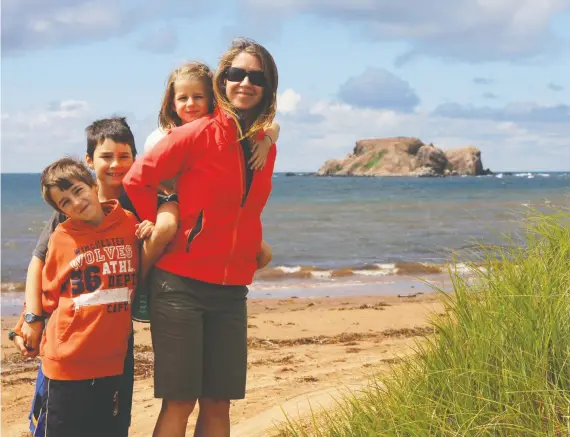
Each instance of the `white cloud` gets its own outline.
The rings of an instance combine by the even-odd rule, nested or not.
[[[477,84],[478,85],[489,85],[493,83],[494,82],[492,79],[484,77],[477,77],[473,78],[473,83]]]
[[[434,115],[428,111],[405,113],[381,109],[363,109],[332,101],[306,102],[298,111],[315,115],[315,123],[299,123],[299,120],[280,116],[281,130],[277,167],[278,171],[315,171],[329,158],[344,158],[358,139],[403,136],[417,137],[427,143],[432,142],[443,149],[472,145],[479,147],[482,151],[484,166],[496,170],[567,170],[567,164],[570,160],[570,123],[528,123],[479,119],[455,118]]]
[[[418,105],[420,100],[416,93],[410,86],[408,82],[401,79],[386,69],[368,67],[361,75],[349,78],[340,88],[338,93],[341,100],[347,103],[358,107],[362,107],[382,109],[391,109],[404,112],[410,111]]]
[[[2,172],[39,171],[51,162],[67,154],[78,156],[83,156],[85,151],[84,128],[88,125],[89,106],[86,101],[66,100],[59,102],[54,102],[47,108],[29,108],[11,113],[2,113]]]
[[[533,102],[515,102],[507,104],[505,107],[499,108],[486,106],[484,107],[478,107],[471,105],[464,105],[452,102],[440,104],[433,112],[436,115],[452,118],[477,119],[485,119],[499,121],[512,121],[526,123],[570,123],[570,106],[563,104],[549,106],[537,104]]]
[[[129,0],[6,0],[2,2],[2,21],[1,36],[3,57],[46,48],[65,46],[94,41],[99,41],[128,34],[139,28],[146,23],[158,23],[173,18],[196,17],[209,12],[214,6],[209,3],[184,2],[177,0],[146,0],[142,3]],[[159,48],[164,47],[173,36],[166,35],[167,42],[159,42]],[[149,44],[156,50],[149,41],[143,40],[142,47],[146,49]],[[160,37],[165,38],[164,31]]]
[[[564,88],[562,85],[556,84],[552,82],[551,82],[547,85],[550,90],[557,92],[564,90]]]
[[[368,38],[381,41],[394,40],[408,42],[412,48],[399,59],[401,63],[418,54],[473,61],[482,61],[523,58],[537,55],[554,48],[557,42],[550,29],[550,21],[558,13],[570,8],[570,0],[439,0],[435,2],[412,0],[395,1],[391,0],[278,0],[271,1],[258,0],[242,0],[247,8],[246,14],[267,15],[289,17],[296,14],[311,14],[326,20],[334,20],[353,26]]]
[[[94,0],[90,1],[78,0],[56,0],[49,2],[38,0],[12,1],[3,7],[2,14],[2,49],[5,54],[18,53],[26,50],[52,46],[60,44],[70,44],[96,38],[102,39],[126,33],[136,21],[136,14],[127,8],[124,0]]]
[[[76,100],[67,100],[53,103],[45,107],[31,107],[10,112],[3,112],[1,116],[2,124],[2,172],[38,172],[52,162],[66,155],[70,155],[82,158],[85,154],[86,149],[85,128],[96,119],[118,115],[127,116],[127,120],[134,134],[138,151],[141,152],[146,136],[156,128],[156,116],[153,114],[141,120],[137,120],[132,114],[124,113],[94,114],[87,102]]]
[[[237,0],[239,13],[232,24],[222,25],[224,39],[246,32],[250,36],[265,41],[281,31],[284,22],[300,14],[309,14],[325,20],[335,20],[355,29],[367,38],[378,41],[392,40],[409,44],[410,50],[400,57],[399,62],[404,62],[417,55],[424,55],[472,61],[486,61],[528,58],[566,46],[553,35],[550,24],[554,16],[570,8],[570,0],[440,0],[433,2],[413,0],[311,0]],[[126,0],[6,0],[2,4],[2,42],[3,56],[34,50],[102,40],[131,33],[146,23],[159,23],[173,19],[195,18],[210,13],[220,5],[215,2],[186,2],[179,0],[146,0],[142,3]],[[262,21],[258,17],[272,17]]]
[[[2,115],[6,118],[7,126],[3,127],[8,130],[3,133],[11,134],[16,128],[20,128],[24,131],[33,131],[38,130],[55,125],[62,121],[74,121],[80,119],[88,113],[89,107],[86,101],[66,100],[58,102],[52,102],[46,109],[35,108],[19,111],[13,114],[5,113]]]
[[[277,96],[277,107],[279,112],[284,113],[288,113],[293,112],[296,110],[299,103],[301,99],[301,96],[291,89],[286,89],[285,91]]]
[[[570,161],[570,123],[527,122],[520,120],[495,120],[438,116],[427,110],[404,113],[386,109],[358,108],[342,102],[325,100],[310,101],[293,90],[288,93],[291,111],[278,113],[281,131],[278,147],[277,171],[316,171],[327,159],[344,157],[359,139],[401,136],[414,136],[443,148],[475,145],[482,150],[484,166],[496,170],[508,171],[519,170],[566,170]],[[68,100],[54,103],[45,108],[27,108],[23,110],[2,113],[2,172],[38,172],[48,164],[65,155],[83,156],[85,152],[85,127],[95,119],[114,114],[93,114],[88,103],[80,100]],[[155,128],[156,118],[154,114],[140,120],[127,113],[127,119],[135,135],[139,152],[147,135]]]

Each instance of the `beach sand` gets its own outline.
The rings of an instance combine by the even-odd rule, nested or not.
[[[391,363],[397,362],[397,357],[410,352],[415,342],[431,332],[427,322],[427,315],[444,311],[439,297],[433,294],[421,294],[411,298],[369,296],[342,298],[249,299],[249,316],[248,337],[249,347],[247,392],[245,400],[233,401],[231,410],[232,436],[245,436],[252,437],[270,435],[274,424],[285,419],[283,409],[293,417],[305,417],[310,414],[310,408],[334,406],[333,396],[344,389],[357,390],[365,386],[371,375],[388,371]],[[7,331],[14,323],[14,316],[2,319],[2,437],[27,437],[27,417],[33,393],[37,362],[22,363],[12,343],[7,340]],[[135,328],[136,377],[130,437],[150,437],[160,409],[160,400],[153,398],[152,365],[152,352],[149,325],[136,323]],[[191,416],[187,435],[191,436],[197,414],[197,410]]]

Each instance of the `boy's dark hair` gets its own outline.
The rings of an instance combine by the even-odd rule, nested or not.
[[[125,117],[114,117],[96,120],[85,129],[87,139],[87,154],[92,160],[93,158],[96,147],[101,144],[107,139],[109,139],[117,143],[128,144],[131,148],[133,158],[135,158],[137,153],[133,134],[127,122]]]
[[[51,164],[43,170],[40,181],[43,199],[53,208],[57,211],[61,212],[60,208],[54,202],[51,195],[51,188],[56,187],[62,190],[68,189],[75,183],[79,181],[83,182],[91,187],[96,186],[96,181],[92,174],[82,161],[69,157],[65,157]]]

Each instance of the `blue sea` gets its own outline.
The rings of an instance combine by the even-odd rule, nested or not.
[[[309,175],[275,174],[273,181],[273,192],[263,215],[264,237],[274,249],[273,266],[257,275],[251,290],[270,290],[276,296],[285,289],[311,288],[322,290],[328,285],[341,283],[345,290],[356,283],[385,280],[404,266],[419,263],[446,263],[453,251],[469,248],[480,242],[503,244],[500,234],[509,233],[516,236],[525,213],[534,208],[545,210],[554,207],[570,208],[570,172],[544,173],[529,172],[475,177],[421,178],[391,177],[317,177]],[[42,199],[39,188],[39,174],[1,174],[2,238],[1,276],[4,290],[20,289],[35,242],[51,211]]]

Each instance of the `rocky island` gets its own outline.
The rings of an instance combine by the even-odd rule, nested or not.
[[[403,137],[394,138],[372,139],[358,140],[352,152],[343,159],[335,159],[327,160],[317,172],[318,176],[406,176],[431,177],[461,175],[482,175],[492,173],[489,169],[483,169],[480,150],[475,147],[463,147],[444,151],[431,144],[425,144],[417,138]]]

